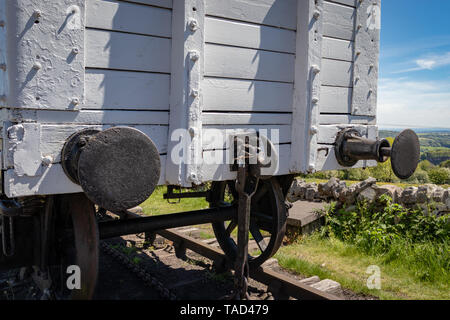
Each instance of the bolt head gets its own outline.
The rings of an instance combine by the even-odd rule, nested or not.
[[[320,67],[316,65],[312,65],[312,70],[314,74],[316,74],[320,73]]]
[[[36,70],[40,70],[42,67],[41,63],[37,62],[35,62],[33,66],[33,69]]]
[[[319,98],[317,97],[313,97],[312,99],[312,103],[315,104],[317,104],[319,102]]]
[[[320,17],[321,13],[319,12],[321,11],[315,10],[313,15],[316,20]]]
[[[199,91],[195,89],[193,89],[191,93],[191,95],[192,97],[197,98],[199,95]]]
[[[76,55],[79,54],[79,48],[75,47],[72,49],[72,54]]]
[[[312,126],[310,130],[310,132],[313,136],[314,135],[318,133],[318,128],[316,126]]]
[[[198,52],[196,51],[191,51],[190,54],[190,59],[193,61],[198,61],[200,57]]]
[[[189,133],[191,136],[192,137],[196,136],[195,135],[195,128],[191,127],[189,129]]]
[[[42,159],[42,163],[43,165],[48,167],[52,164],[53,160],[53,157],[51,156],[47,156]]]
[[[72,97],[71,103],[74,105],[79,105],[80,101],[79,98],[75,97],[73,99]]]
[[[191,19],[189,22],[189,26],[191,30],[192,31],[196,31],[199,27],[198,28],[198,23],[196,19]]]
[[[315,171],[315,165],[314,164],[310,164],[308,168],[308,171],[312,173],[313,172]]]
[[[34,17],[36,18],[40,18],[42,16],[42,12],[39,10],[35,10],[33,14]]]

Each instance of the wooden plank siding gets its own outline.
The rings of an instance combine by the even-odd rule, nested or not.
[[[350,114],[352,109],[353,76],[354,38],[354,26],[356,14],[356,4],[355,0],[334,0],[332,1],[324,0],[324,10],[322,58],[322,64],[321,79],[322,83],[321,92],[320,110],[321,114],[331,115],[327,119],[327,123],[333,118],[332,114]],[[345,118],[336,116],[333,123],[337,123]]]

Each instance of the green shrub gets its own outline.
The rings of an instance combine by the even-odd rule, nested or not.
[[[423,171],[428,171],[432,170],[435,166],[431,162],[427,160],[422,160],[424,161],[419,162],[418,167],[418,169],[425,170]]]
[[[450,169],[444,168],[433,168],[428,174],[431,182],[435,184],[443,184],[450,183]]]
[[[450,168],[450,159],[442,162],[441,162],[439,166],[443,168]]]

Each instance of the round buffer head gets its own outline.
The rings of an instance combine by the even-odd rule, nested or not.
[[[417,136],[414,131],[408,129],[403,131],[398,135],[393,144],[391,152],[391,163],[393,171],[398,178],[403,179],[407,179],[413,175],[418,165],[420,158],[420,145],[419,140]]]
[[[114,212],[122,211],[136,206],[146,200],[153,192],[158,182],[160,175],[160,162],[159,153],[154,143],[144,134],[138,130],[128,127],[113,127],[91,136],[80,152],[78,163],[78,180],[84,192],[90,200],[101,207]]]

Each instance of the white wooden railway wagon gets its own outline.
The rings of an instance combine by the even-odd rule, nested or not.
[[[65,209],[75,236],[71,243],[78,250],[74,258],[89,277],[83,277],[84,290],[74,296],[92,297],[97,268],[97,227],[102,239],[123,232],[107,223],[97,225],[92,215],[79,213],[94,211],[92,202],[111,211],[120,212],[138,204],[151,194],[156,185],[190,187],[213,181],[209,198],[213,208],[207,213],[192,213],[191,225],[209,215],[219,241],[227,256],[234,257],[230,234],[237,209],[213,215],[214,204],[224,199],[225,188],[238,197],[231,182],[237,180],[237,171],[225,160],[230,153],[230,141],[240,134],[255,132],[268,140],[276,158],[277,168],[271,174],[272,178],[261,180],[252,205],[277,221],[254,225],[258,219],[253,217],[250,228],[262,251],[261,257],[250,257],[250,262],[256,266],[272,255],[279,247],[285,223],[284,196],[294,174],[373,165],[391,155],[389,143],[377,140],[376,111],[381,0],[29,0],[0,0],[0,104],[2,191],[2,246],[0,264],[8,268],[32,264],[49,273],[64,249],[54,247],[52,240],[65,225],[59,217]],[[126,225],[135,232],[153,229],[151,220],[142,220],[141,227]],[[255,228],[272,232],[268,245]],[[161,226],[175,226],[177,219],[167,220]],[[40,229],[28,222],[39,216]],[[36,235],[33,241],[23,235],[33,231]],[[32,261],[22,252],[32,253]],[[211,163],[204,159],[224,160]],[[61,252],[55,257],[48,252]],[[48,227],[52,220],[57,227]]]

